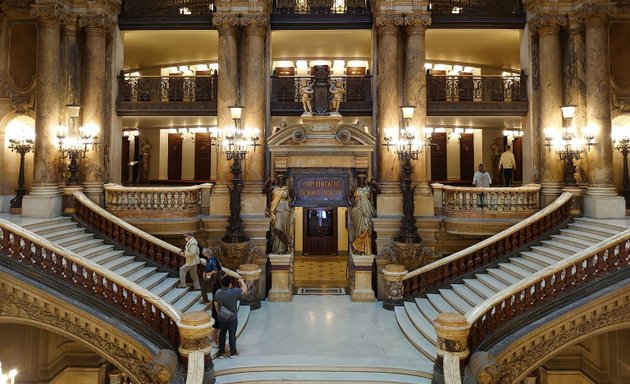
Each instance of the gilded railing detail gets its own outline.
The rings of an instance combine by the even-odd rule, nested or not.
[[[164,337],[174,347],[178,345],[179,337],[178,323],[181,317],[181,312],[147,290],[128,280],[70,251],[59,247],[55,244],[5,220],[0,218],[0,253],[14,261],[52,276],[65,281],[75,287],[129,314]]]
[[[173,218],[194,217],[200,215],[202,189],[213,185],[207,184],[183,187],[126,187],[115,184],[109,184],[105,186],[107,211],[121,218],[156,218],[163,217]]]
[[[472,351],[489,335],[514,318],[522,315],[561,297],[581,287],[591,284],[624,268],[630,267],[630,229],[609,239],[605,240],[562,261],[551,267],[546,268],[521,281],[507,290],[502,291],[470,310],[466,315],[467,320],[471,327],[469,338],[469,346]]]
[[[572,194],[564,192],[558,199],[548,206],[517,224],[489,238],[461,251],[408,273],[404,278],[403,283],[405,297],[413,296],[433,290],[452,280],[465,275],[507,256],[511,253],[529,244],[539,237],[549,233],[555,228],[570,219],[571,215],[570,211]]]

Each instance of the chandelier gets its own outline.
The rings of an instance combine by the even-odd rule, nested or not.
[[[80,106],[76,104],[67,104],[66,109],[68,114],[69,122],[68,126],[60,125],[57,129],[57,138],[59,142],[59,150],[61,159],[70,159],[68,170],[70,174],[67,184],[74,185],[79,183],[78,172],[79,168],[78,159],[83,159],[97,142],[98,127],[93,124],[85,127],[79,127],[78,132],[75,128],[75,121],[79,116]]]
[[[20,154],[20,161],[18,181],[18,187],[16,190],[16,197],[10,201],[10,206],[13,209],[21,209],[23,197],[26,193],[24,171],[25,155],[34,149],[35,130],[33,126],[23,121],[19,118],[15,118],[7,127],[7,134],[9,138],[9,148],[13,152]]]
[[[245,160],[251,146],[255,152],[257,146],[261,146],[258,143],[260,132],[259,128],[240,128],[241,115],[243,107],[239,106],[229,106],[231,118],[234,120],[234,127],[224,127],[221,133],[217,127],[210,128],[210,133],[219,153],[224,153],[227,160]]]
[[[17,370],[15,369],[10,370],[7,374],[3,373],[2,368],[2,364],[0,361],[0,384],[15,384],[15,378],[17,375]]]
[[[405,122],[404,127],[400,129],[398,136],[398,140],[394,141],[393,132],[391,129],[386,131],[386,133],[383,139],[384,143],[383,146],[386,146],[389,153],[391,145],[396,147],[395,151],[400,161],[417,160],[419,156],[425,146],[430,146],[431,136],[433,129],[431,128],[424,128],[422,132],[422,140],[417,137],[417,133],[415,128],[409,125],[415,111],[415,107],[413,106],[406,105],[401,107],[403,118]]]

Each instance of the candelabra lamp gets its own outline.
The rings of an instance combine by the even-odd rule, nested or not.
[[[66,106],[69,119],[69,126],[60,125],[57,130],[57,136],[59,143],[59,149],[61,160],[69,159],[68,168],[69,176],[67,182],[68,185],[75,185],[79,184],[79,179],[78,175],[79,167],[79,159],[83,159],[93,146],[97,144],[96,140],[97,136],[98,128],[94,126],[83,127],[79,127],[78,132],[75,128],[75,121],[79,116],[80,106],[75,104],[70,104]]]
[[[246,160],[246,156],[251,146],[254,152],[258,145],[259,136],[259,129],[241,129],[239,126],[243,107],[239,106],[230,107],[231,116],[234,121],[234,128],[227,128],[223,129],[223,135],[219,136],[217,131],[214,141],[219,151],[225,154],[227,160],[232,162],[230,169],[232,176],[232,187],[228,187],[230,194],[230,215],[228,219],[228,224],[226,228],[226,233],[222,239],[225,243],[240,243],[247,240],[244,232],[241,214],[241,197],[243,188],[242,169],[242,162]]]
[[[15,379],[18,373],[16,369],[11,369],[8,373],[4,374],[2,368],[2,364],[0,361],[0,384],[15,384]]]
[[[622,194],[624,197],[626,204],[626,209],[630,209],[630,185],[628,165],[628,156],[630,152],[630,136],[624,135],[626,136],[618,135],[617,137],[613,137],[613,148],[621,153],[623,157],[623,167],[622,190]]]
[[[421,152],[423,146],[416,137],[415,130],[409,126],[415,110],[414,106],[401,106],[404,122],[405,120],[404,129],[400,129],[398,142],[396,144],[396,153],[401,163],[401,171],[400,184],[403,200],[403,217],[401,221],[401,227],[399,236],[396,241],[407,243],[419,243],[421,239],[417,232],[417,230],[414,213],[415,210],[414,199],[415,186],[412,186],[411,175],[413,172],[412,160],[417,160]],[[393,139],[391,135],[387,135],[384,139],[385,145],[388,149],[392,144]]]
[[[575,162],[581,158],[581,154],[585,149],[589,150],[593,143],[594,136],[583,129],[582,136],[578,136],[576,130],[571,124],[576,107],[572,104],[561,107],[564,122],[564,126],[560,134],[549,129],[545,129],[544,138],[549,152],[553,147],[559,158],[563,163],[563,176],[565,185],[576,185],[575,173],[576,169]]]
[[[22,204],[23,196],[26,194],[24,169],[25,165],[25,155],[34,149],[34,128],[16,119],[7,126],[7,132],[9,135],[9,147],[12,152],[17,152],[20,156],[20,161],[18,181],[18,186],[16,190],[16,196],[10,202],[10,208],[13,210],[18,210],[22,208]]]

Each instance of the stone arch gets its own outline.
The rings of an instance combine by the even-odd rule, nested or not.
[[[107,321],[107,317],[79,302],[71,303],[71,299],[51,291],[35,282],[30,283],[24,278],[11,271],[6,271],[0,264],[0,323],[18,323],[40,328],[60,334],[84,345],[105,358],[131,378],[133,382],[158,384],[176,382],[176,374],[164,372],[173,370],[165,367],[171,363],[164,360],[177,359],[174,351],[165,358],[160,346],[114,319]]]
[[[518,383],[531,371],[548,359],[563,350],[588,338],[612,331],[630,328],[630,286],[627,285],[591,301],[585,300],[582,305],[550,321],[538,321],[536,327],[525,332],[511,335],[512,342],[506,345],[496,354],[497,368],[496,382],[501,384]],[[489,353],[494,354],[492,348]]]

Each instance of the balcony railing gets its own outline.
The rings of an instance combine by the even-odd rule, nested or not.
[[[372,25],[372,17],[370,4],[370,0],[274,0],[271,20],[273,29],[328,29],[332,28],[336,29],[340,28],[347,29],[369,29]]]
[[[442,189],[442,200],[443,214],[448,217],[482,218],[489,216],[496,218],[502,217],[509,218],[525,218],[540,210],[540,203],[539,199],[540,185],[529,185],[521,187],[501,187],[497,188],[491,187],[487,188],[443,186],[439,184],[432,184],[436,195]]]
[[[283,115],[300,115],[303,111],[301,98],[302,87],[313,78],[309,76],[272,76],[271,110],[272,114]],[[370,115],[372,112],[372,106],[373,102],[371,88],[371,75],[364,76],[331,76],[329,80],[340,81],[342,86],[345,90],[339,112],[343,115]]]
[[[433,115],[472,114],[515,115],[525,115],[528,109],[526,79],[525,75],[517,76],[448,76],[427,74],[427,88],[428,114]]]
[[[369,14],[371,11],[370,6],[370,2],[365,0],[274,0],[273,13],[278,14],[344,14],[348,13]]]
[[[119,115],[140,115],[150,113],[157,114],[162,113],[172,115],[178,115],[192,113],[204,115],[216,114],[217,92],[217,72],[212,75],[206,76],[181,76],[176,77],[158,76],[129,76],[121,73],[119,77],[119,87],[117,101],[117,110]]]
[[[522,4],[522,0],[430,0],[429,5],[432,15],[432,26],[436,27],[467,28],[475,27],[510,28],[522,28],[525,24],[525,13]]]
[[[212,28],[211,20],[212,13],[215,9],[214,0],[123,0],[119,20],[120,29],[174,29],[197,28]]]

